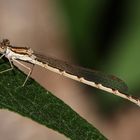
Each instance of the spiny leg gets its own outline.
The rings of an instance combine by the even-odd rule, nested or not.
[[[23,64],[17,60],[14,59],[15,62],[19,64],[25,68],[29,70],[29,72],[23,84],[22,83],[22,87],[25,85],[28,79],[32,73],[34,67],[34,63],[32,67],[33,68],[30,68]]]
[[[2,54],[0,57],[0,59],[3,59],[1,58],[5,56],[5,54]]]
[[[13,70],[14,67],[12,63],[12,59],[8,58],[8,60],[10,64],[11,68],[9,68],[0,72],[1,73],[2,73]],[[6,55],[4,53],[0,58],[0,59]]]
[[[28,79],[32,73],[34,67],[34,63],[32,66],[32,68],[29,68],[28,66],[29,72],[22,86],[24,86]]]

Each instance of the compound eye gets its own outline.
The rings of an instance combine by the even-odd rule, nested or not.
[[[6,47],[2,46],[0,47],[3,49]]]
[[[7,39],[3,39],[4,46],[5,45],[10,45],[10,41]]]

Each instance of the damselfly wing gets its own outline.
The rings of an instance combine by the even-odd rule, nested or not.
[[[120,79],[115,76],[106,74],[102,72],[85,68],[68,63],[64,61],[53,58],[49,56],[39,55],[41,54],[35,53],[33,54],[35,55],[37,60],[44,63],[44,64],[48,64],[48,66],[58,69],[60,72],[61,75],[61,72],[65,72],[71,75],[73,75],[80,79],[80,78],[84,78],[84,79],[94,83],[98,85],[98,84],[102,84],[104,86],[112,89],[113,90],[117,90],[123,93],[127,93],[128,92],[128,88],[126,84]]]

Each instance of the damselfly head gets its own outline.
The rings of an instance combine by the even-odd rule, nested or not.
[[[3,39],[1,43],[5,46],[6,46],[10,45],[10,41],[7,39]]]
[[[3,39],[2,43],[1,41],[0,44],[0,53],[3,54],[6,52],[7,48],[10,44],[10,41],[7,39]]]
[[[2,46],[0,43],[0,54],[4,54],[6,52],[7,48],[6,46]]]

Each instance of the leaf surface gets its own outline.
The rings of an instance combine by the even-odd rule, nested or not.
[[[26,75],[22,72],[16,68],[12,71],[10,71],[0,74],[0,108],[3,109],[7,109],[11,111],[13,111],[21,115],[29,118],[37,122],[46,126],[63,134],[73,140],[105,140],[106,138],[94,127],[81,117],[67,105],[61,100],[56,97],[37,83],[32,79],[31,78],[29,79],[24,87],[19,86],[22,85],[26,77]],[[2,60],[0,62],[0,71],[7,69],[10,66]]]

